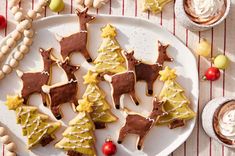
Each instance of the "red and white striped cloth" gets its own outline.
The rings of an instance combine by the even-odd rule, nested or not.
[[[174,11],[174,2],[172,2],[165,7],[163,12],[157,15],[153,15],[149,13],[143,13],[141,10],[141,0],[110,0],[110,3],[98,10],[91,9],[90,12],[101,14],[107,14],[127,16],[134,16],[148,19],[163,26],[175,35],[191,49],[193,49],[197,42],[199,42],[200,38],[206,38],[211,42],[213,49],[210,56],[214,56],[219,53],[223,53],[227,55],[232,62],[230,67],[224,72],[219,80],[214,82],[200,81],[200,93],[198,107],[199,110],[198,115],[198,120],[193,132],[186,142],[170,155],[179,156],[231,156],[235,155],[235,152],[230,149],[225,147],[208,137],[204,132],[202,128],[200,119],[201,112],[206,102],[215,97],[222,96],[230,96],[234,95],[235,89],[235,50],[235,0],[232,0],[232,6],[230,14],[226,20],[219,26],[205,32],[194,33],[187,30],[180,25],[175,18]],[[5,16],[8,20],[13,20],[13,17],[8,8],[8,0],[0,0],[0,14]],[[211,64],[203,58],[197,57],[198,63],[199,76],[202,77],[205,71]],[[75,10],[76,4],[75,0],[64,0],[66,4],[65,10],[59,14],[70,14]],[[33,8],[37,1],[38,0],[22,0],[20,5],[25,9]],[[5,31],[0,31],[0,39],[1,39],[14,29],[14,25],[9,22]],[[55,14],[46,9],[44,15],[49,16]],[[4,146],[0,148],[0,156],[4,154]]]

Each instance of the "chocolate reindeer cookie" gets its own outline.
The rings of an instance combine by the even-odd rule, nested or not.
[[[144,117],[136,113],[128,114],[126,118],[126,122],[125,124],[120,131],[118,141],[119,144],[121,144],[127,134],[135,134],[139,136],[137,147],[138,150],[142,150],[141,149],[143,145],[145,136],[146,136],[151,129],[156,123],[160,116],[164,114],[163,106],[163,102],[160,101],[155,97],[153,101],[153,109],[151,113],[148,117]]]
[[[158,50],[159,54],[157,62],[154,64],[147,64],[142,62],[136,65],[135,67],[136,77],[137,81],[145,81],[147,82],[147,86],[148,90],[147,93],[148,95],[152,95],[153,93],[153,85],[155,81],[159,76],[159,70],[160,72],[163,68],[163,65],[165,61],[173,62],[172,61],[174,60],[168,56],[167,53],[166,49],[167,49],[169,45],[162,45],[162,44],[159,40],[158,42]]]
[[[134,58],[134,51],[133,51],[129,53],[125,52],[123,52],[127,63],[128,69],[127,71],[120,73],[115,74],[111,76],[106,74],[104,77],[105,80],[111,83],[112,91],[112,98],[116,108],[119,109],[120,107],[120,99],[121,95],[126,94],[130,94],[130,95],[132,99],[135,103],[137,105],[139,105],[139,102],[135,94],[135,87],[136,81],[135,66],[140,62]]]
[[[44,85],[45,85],[49,84],[51,76],[51,68],[53,63],[55,63],[55,58],[52,54],[52,49],[45,50],[41,48],[39,50],[43,59],[44,64],[44,68],[43,71],[37,72],[29,72],[23,73],[22,71],[18,70],[16,71],[18,76],[22,79],[23,83],[23,87],[21,91],[21,95],[24,100],[24,102],[26,105],[31,94],[37,93],[41,94],[43,103],[46,107],[46,94],[42,91],[41,87]]]
[[[82,11],[76,10],[76,13],[79,19],[80,27],[80,31],[69,36],[60,38],[57,35],[57,40],[59,41],[61,49],[61,54],[63,59],[66,59],[66,57],[69,57],[71,53],[75,52],[79,52],[85,57],[88,62],[92,62],[92,60],[87,49],[87,23],[91,22],[96,17],[87,14],[88,8],[87,8]]]
[[[64,62],[60,62],[58,63],[60,67],[64,70],[67,76],[68,80],[66,83],[59,83],[52,86],[48,86],[46,85],[42,86],[42,89],[44,93],[48,95],[48,99],[47,101],[48,105],[51,110],[53,114],[58,120],[62,118],[62,116],[60,112],[60,106],[65,103],[69,102],[73,104],[73,108],[75,112],[76,110],[76,106],[78,106],[78,101],[77,97],[78,89],[78,84],[77,80],[75,76],[75,72],[81,67],[79,66],[74,66],[69,64],[69,60],[67,57]]]

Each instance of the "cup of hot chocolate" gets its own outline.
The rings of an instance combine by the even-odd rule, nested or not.
[[[176,0],[175,7],[175,14],[178,21],[186,28],[193,31],[203,31],[211,28],[215,26],[220,24],[227,16],[230,10],[231,0]]]
[[[235,148],[235,97],[233,98],[224,97],[220,97],[212,100],[207,103],[203,110],[202,115],[202,124],[203,128],[208,135],[212,138],[216,140],[226,146],[231,148]]]

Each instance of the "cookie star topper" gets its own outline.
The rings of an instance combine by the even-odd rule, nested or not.
[[[165,66],[165,69],[159,72],[160,76],[160,80],[162,81],[173,80],[177,77],[176,72],[176,70],[175,69],[171,69],[171,68],[167,66],[166,68]]]
[[[86,97],[80,100],[78,100],[79,106],[78,105],[76,109],[78,109],[76,110],[80,112],[83,111],[88,112],[89,113],[93,111],[92,107],[93,105],[90,101],[89,103],[88,97]]]
[[[9,110],[15,110],[20,106],[22,105],[24,100],[18,96],[9,96],[8,94],[7,99],[7,100],[5,104],[7,105]]]
[[[98,83],[97,77],[98,75],[98,73],[93,72],[89,70],[85,76],[83,76],[84,82],[84,84],[97,83]]]
[[[104,38],[109,37],[115,37],[117,35],[115,27],[111,26],[113,25],[108,24],[100,30],[102,30],[101,38],[102,37]]]

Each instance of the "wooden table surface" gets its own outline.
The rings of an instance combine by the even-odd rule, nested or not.
[[[107,14],[127,16],[138,17],[148,19],[164,27],[176,36],[192,50],[202,37],[211,42],[213,48],[211,56],[215,56],[219,53],[223,53],[227,55],[232,62],[230,67],[225,71],[223,72],[221,77],[218,81],[212,82],[204,81],[200,81],[200,91],[198,107],[199,110],[197,123],[191,135],[184,144],[183,144],[175,151],[170,155],[179,156],[194,156],[198,155],[203,156],[235,156],[235,151],[225,147],[208,137],[204,132],[202,128],[200,119],[201,112],[206,102],[215,97],[224,96],[233,96],[235,91],[235,62],[234,64],[235,58],[235,0],[231,0],[233,4],[229,15],[225,21],[220,25],[206,32],[197,32],[195,33],[187,30],[178,23],[174,15],[174,2],[172,2],[165,7],[163,12],[157,15],[153,15],[149,13],[143,13],[141,10],[141,0],[111,0],[108,4],[99,10],[91,9],[90,12],[101,14]],[[9,20],[14,20],[12,15],[8,8],[8,0],[0,0],[0,14],[5,16]],[[205,58],[197,57],[198,63],[199,77],[202,77],[205,71],[211,64]],[[64,0],[66,4],[65,10],[59,14],[68,14],[73,13],[77,6],[75,0]],[[21,5],[25,10],[33,8],[38,0],[22,0]],[[9,23],[7,28],[0,32],[0,40],[14,29],[14,24]],[[50,16],[56,13],[52,13],[47,7],[44,14],[46,16]]]

